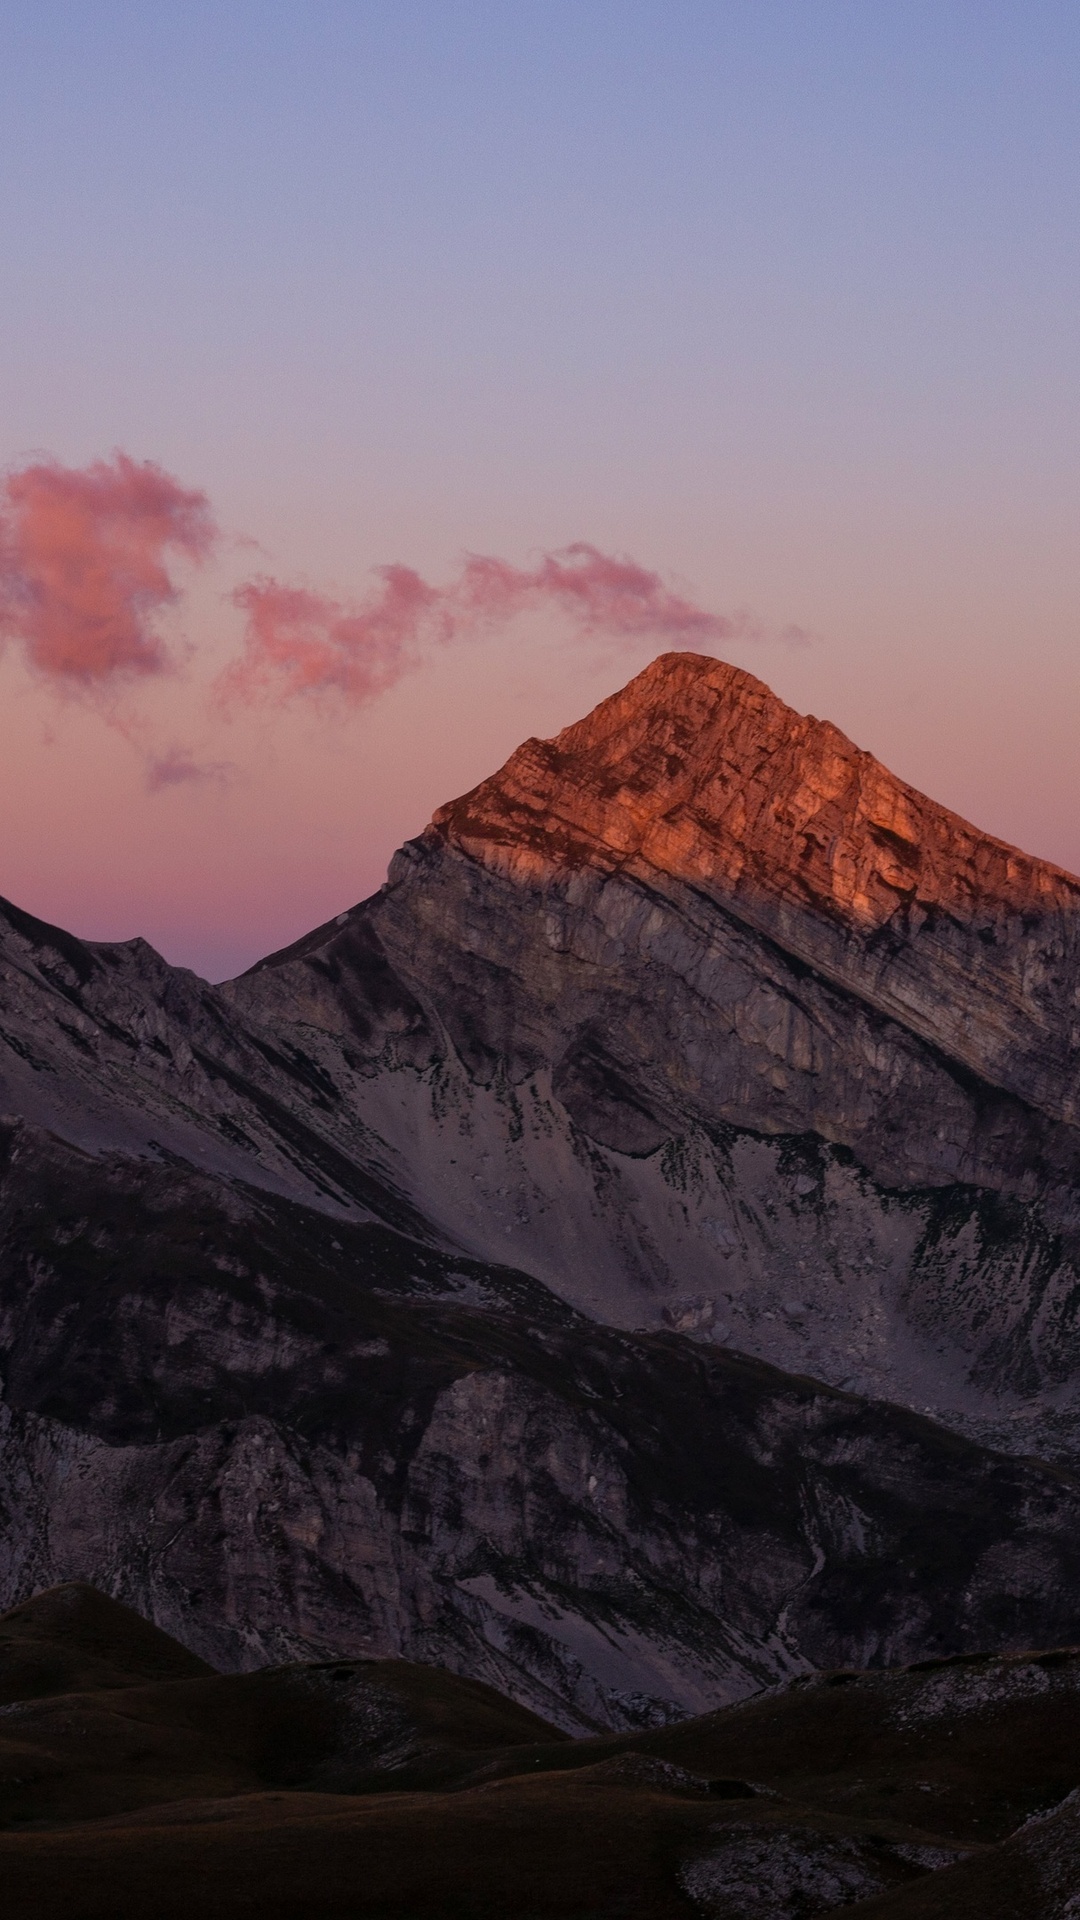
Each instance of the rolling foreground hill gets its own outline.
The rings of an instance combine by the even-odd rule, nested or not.
[[[833,1914],[912,1920],[923,1914],[962,1920],[1073,1920],[1080,1859],[1080,1650],[941,1661],[889,1672],[832,1672],[661,1731],[573,1740],[482,1684],[400,1661],[293,1664],[237,1676],[215,1674],[131,1612],[82,1585],[51,1590],[0,1620],[0,1876],[9,1920],[235,1920],[254,1913],[268,1920],[580,1920],[599,1915],[639,1920],[775,1920]]]
[[[903,785],[830,726],[794,714],[748,674],[694,655],[667,655],[555,742],[530,742],[398,855],[383,891],[234,982],[211,988],[140,943],[86,944],[7,905],[0,915],[0,1604],[76,1579],[124,1598],[216,1668],[344,1658],[433,1662],[499,1689],[566,1733],[656,1727],[812,1671],[1080,1641],[1080,1202],[1078,881],[988,838]]]

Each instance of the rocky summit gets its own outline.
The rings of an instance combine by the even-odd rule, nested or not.
[[[1080,881],[987,837],[907,787],[828,725],[792,712],[753,677],[713,659],[675,653],[551,742],[531,741],[398,854],[378,895],[221,987],[169,966],[143,942],[88,944],[5,904],[0,915],[0,1605],[81,1580],[130,1603],[213,1667],[404,1657],[491,1685],[565,1733],[658,1727],[825,1668],[872,1668],[1080,1640],[1080,1118],[1077,1111]]]

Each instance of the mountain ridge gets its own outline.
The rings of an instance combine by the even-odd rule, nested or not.
[[[881,924],[868,893],[853,886],[842,840],[853,840],[852,826],[863,820],[886,839],[871,851],[876,857],[898,843],[905,851],[903,872],[880,869],[893,896],[918,892],[924,901],[941,906],[981,893],[1020,908],[1039,900],[1080,908],[1080,880],[1065,869],[989,834],[895,775],[833,724],[790,708],[759,678],[714,657],[684,652],[660,655],[624,687],[550,739],[527,739],[499,770],[466,794],[437,808],[431,825],[458,836],[497,819],[500,796],[530,805],[535,787],[519,775],[530,765],[573,777],[565,783],[568,794],[581,794],[586,781],[620,803],[605,819],[613,855],[635,852],[653,824],[706,792],[715,825],[728,829],[728,874],[737,878],[761,844],[748,829],[759,821],[762,793],[747,798],[747,778],[783,752],[782,825],[806,843],[790,867],[805,883],[807,854],[828,854],[828,866],[816,857],[807,899],[827,894],[854,917]],[[982,885],[940,882],[963,867],[974,868]],[[540,803],[569,824],[581,808],[554,809],[546,798]],[[673,835],[669,865],[675,873],[683,844]],[[938,857],[923,863],[924,842],[935,840]],[[817,816],[830,804],[836,815],[824,825]],[[730,801],[743,803],[734,821],[727,818]],[[559,840],[560,857],[566,861],[570,840]],[[520,822],[513,820],[511,838],[522,838]],[[912,854],[921,856],[913,877]],[[766,870],[774,881],[778,863]]]

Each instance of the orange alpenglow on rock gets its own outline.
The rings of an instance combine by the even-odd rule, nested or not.
[[[794,712],[753,675],[710,657],[672,652],[659,657],[624,689],[551,741],[527,740],[495,776],[436,813],[429,832],[518,883],[542,885],[581,867],[628,876],[669,897],[673,882],[689,886],[1001,1086],[1072,1122],[1080,1111],[1075,1094],[1080,880],[985,834],[901,781],[832,725]]]

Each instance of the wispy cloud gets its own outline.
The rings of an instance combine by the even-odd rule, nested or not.
[[[577,543],[565,549],[544,555],[533,569],[521,569],[489,556],[468,555],[461,576],[445,595],[447,617],[455,625],[505,621],[532,607],[548,605],[568,615],[583,633],[636,641],[650,637],[670,643],[714,644],[731,638],[740,629],[737,622],[702,608],[666,587],[660,575],[627,558],[607,555],[587,543]]]
[[[148,792],[155,793],[171,787],[203,783],[210,780],[228,781],[234,770],[229,763],[218,761],[199,761],[190,749],[183,747],[174,747],[160,753],[149,753],[144,756],[146,768],[145,782]]]
[[[12,469],[0,481],[0,641],[18,645],[31,672],[56,691],[86,696],[143,760],[146,788],[152,793],[233,777],[238,769],[174,739],[175,714],[166,734],[134,693],[138,684],[169,673],[203,711],[212,651],[196,642],[168,650],[158,617],[180,598],[176,564],[205,562],[211,552],[264,553],[247,536],[221,536],[206,493],[186,487],[159,466],[119,452],[76,468],[44,457]],[[361,708],[378,699],[440,646],[506,626],[530,611],[551,614],[579,640],[632,647],[654,644],[712,651],[735,639],[772,637],[796,645],[810,637],[796,627],[772,635],[749,614],[720,615],[698,604],[641,563],[579,541],[520,567],[490,555],[468,554],[450,582],[434,586],[408,565],[376,568],[372,590],[360,601],[341,599],[264,574],[247,578],[227,596],[245,618],[240,655],[210,682],[211,709],[310,700]]]
[[[413,570],[399,565],[378,570],[378,588],[364,604],[347,604],[263,576],[234,590],[232,600],[246,615],[243,655],[218,682],[223,698],[249,700],[264,696],[284,700],[300,695],[334,694],[359,707],[378,697],[419,661],[423,646],[509,622],[525,611],[547,608],[567,618],[581,635],[635,643],[650,639],[671,645],[709,647],[759,630],[747,615],[731,618],[707,611],[665,585],[660,575],[629,559],[608,555],[583,542],[542,556],[535,566],[521,569],[492,556],[468,555],[457,579],[441,589],[428,584]]]
[[[135,676],[161,673],[168,664],[165,648],[154,626],[154,616],[179,596],[166,562],[174,555],[201,562],[207,556],[215,538],[215,524],[205,493],[184,488],[154,463],[139,463],[120,452],[79,469],[45,459],[10,472],[0,486],[0,639],[21,641],[29,666],[55,683],[87,690]]]
[[[220,678],[219,689],[226,698],[250,699],[270,691],[280,698],[307,693],[336,693],[356,705],[365,704],[390,687],[415,661],[418,645],[439,608],[441,596],[410,569],[393,565],[379,570],[380,588],[364,606],[350,606],[306,589],[286,587],[267,577],[246,582],[230,596],[246,616],[244,655]]]

